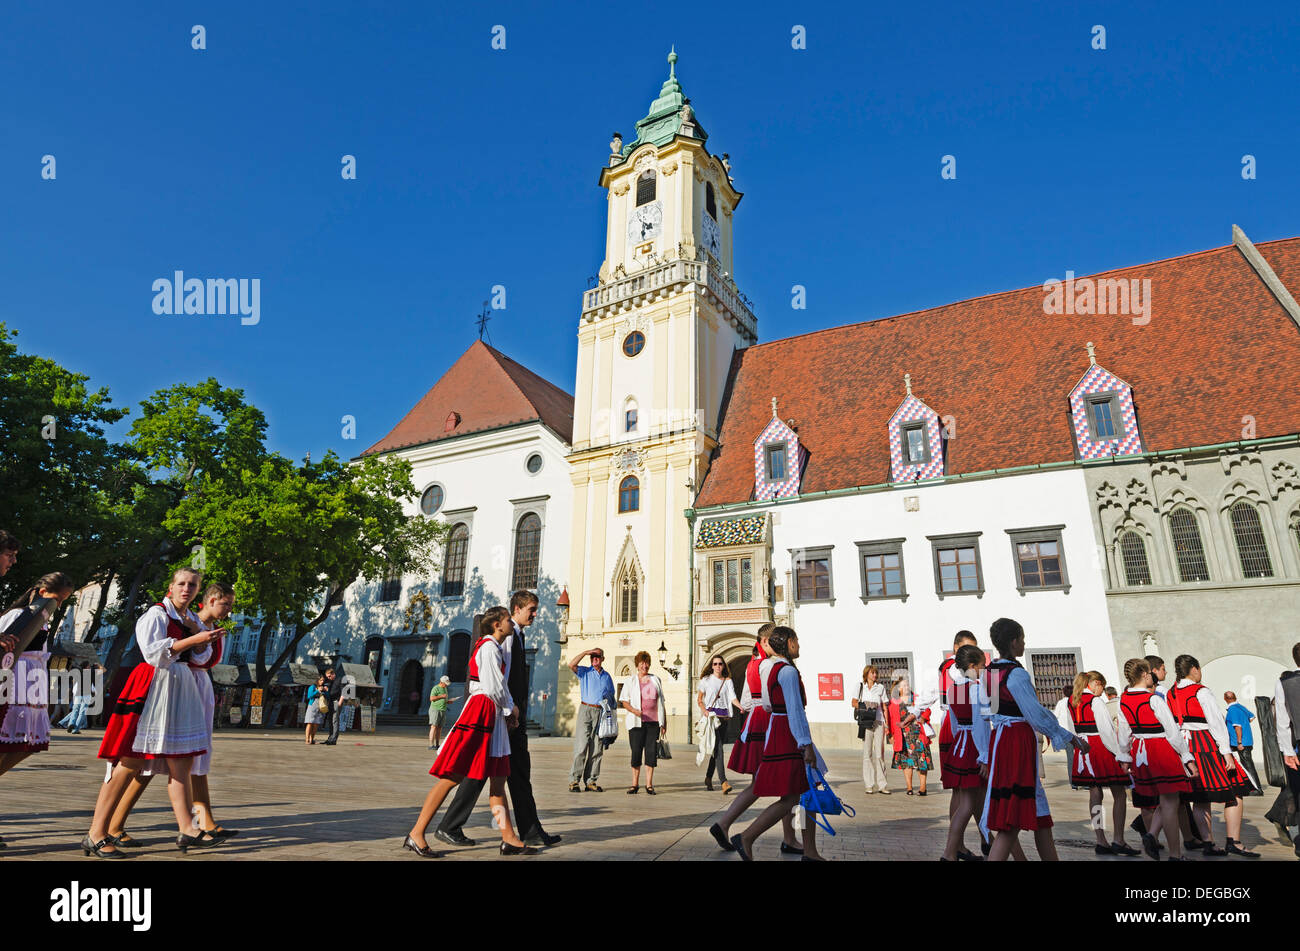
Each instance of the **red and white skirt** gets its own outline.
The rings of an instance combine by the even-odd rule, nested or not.
[[[1135,735],[1132,747],[1133,765],[1132,776],[1135,805],[1150,805],[1160,794],[1187,793],[1192,789],[1191,780],[1185,775],[1180,757],[1166,738],[1162,735]]]
[[[751,791],[758,797],[774,796],[780,797],[803,792],[809,789],[802,754],[789,728],[787,715],[779,713],[773,713],[767,726],[767,733],[760,762],[755,773]]]
[[[727,769],[736,773],[752,775],[756,773],[761,760],[770,720],[770,713],[758,704],[747,714],[745,724],[740,736],[733,745],[727,764]]]
[[[1182,793],[1182,799],[1187,802],[1206,803],[1211,802],[1230,803],[1249,794],[1253,788],[1244,769],[1239,768],[1235,760],[1230,763],[1224,760],[1209,729],[1185,731],[1189,749],[1195,758],[1197,774],[1191,781],[1191,790]],[[1229,767],[1233,767],[1235,772],[1229,773]]]
[[[1069,774],[1072,788],[1108,787],[1115,786],[1129,787],[1131,783],[1128,773],[1104,744],[1098,734],[1087,734],[1085,738],[1089,745],[1089,752],[1085,754],[1072,747],[1070,753]]]
[[[429,773],[442,778],[461,776],[472,779],[486,779],[493,776],[508,776],[510,772],[509,755],[490,756],[494,729],[498,728],[498,710],[496,705],[486,694],[475,694],[470,697],[443,744]]]
[[[971,788],[979,788],[986,781],[979,775],[978,752],[970,728],[962,727],[955,731],[951,730],[949,723],[952,714],[945,716],[940,731],[940,760],[942,788],[948,789]],[[946,733],[948,739],[946,747],[944,738]]]
[[[202,701],[187,664],[179,663],[161,670],[142,662],[133,669],[116,701],[99,750],[99,757],[115,763],[123,758],[146,759],[192,758],[206,751],[208,732],[204,726]]]
[[[1053,826],[1038,775],[1039,753],[1035,731],[1026,720],[1004,722],[994,730],[991,741],[990,768],[984,813],[980,825],[984,831],[1032,831]]]
[[[48,749],[50,728],[48,709],[48,691],[49,679],[47,669],[48,651],[25,651],[17,657],[11,669],[12,680],[9,682],[15,698],[27,701],[0,706],[0,753],[36,753]]]

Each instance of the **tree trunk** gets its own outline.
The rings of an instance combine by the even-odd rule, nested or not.
[[[264,652],[264,641],[259,644],[259,685],[264,685],[288,660],[296,651],[298,645],[305,636],[327,619],[333,608],[342,604],[347,585],[331,582],[326,603],[317,616],[307,625],[298,624],[296,628],[297,632],[276,659],[267,673],[265,682],[262,677],[261,666],[261,656]]]
[[[102,619],[109,599],[109,595],[116,573],[116,567],[110,567],[108,571],[101,590],[101,595],[90,626],[83,641],[93,642],[101,625]]]
[[[278,664],[274,666],[268,671],[264,662],[270,634],[277,621],[278,615],[272,614],[265,619],[258,637],[256,664],[256,680],[258,688],[265,689],[278,668]]]
[[[121,614],[122,622],[110,648],[105,664],[105,684],[111,687],[121,662],[126,646],[134,635],[137,618],[136,609],[141,589],[149,569],[155,562],[162,550],[158,547],[154,552],[147,556],[138,570],[130,586]]]

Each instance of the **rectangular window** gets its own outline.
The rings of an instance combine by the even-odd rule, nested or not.
[[[1029,651],[1028,664],[1032,677],[1034,689],[1039,701],[1046,709],[1051,710],[1062,697],[1064,691],[1072,688],[1075,675],[1079,672],[1079,653],[1073,650],[1048,650],[1046,651]]]
[[[767,482],[782,481],[786,478],[786,443],[770,444],[765,448],[766,474]]]
[[[386,572],[382,582],[378,599],[379,602],[391,602],[400,600],[402,584],[401,573],[391,570]]]
[[[1062,590],[1068,593],[1070,586],[1063,553],[1062,537],[1063,525],[1026,529],[1006,530],[1011,542],[1017,578],[1017,589],[1022,594],[1031,590]]]
[[[925,422],[918,423],[902,426],[902,432],[905,461],[909,464],[922,464],[928,462],[930,458]]]
[[[984,590],[978,540],[981,533],[928,536],[932,544],[934,564],[936,593],[942,598],[947,595],[982,594]]]
[[[892,698],[896,680],[901,676],[906,676],[915,689],[916,685],[911,676],[913,661],[911,653],[901,653],[897,655],[877,655],[867,654],[865,664],[877,667],[877,682],[884,686]]]
[[[752,599],[752,558],[748,556],[713,560],[712,564],[713,580],[713,604],[749,603]]]
[[[831,574],[831,548],[795,550],[791,552],[795,575],[796,599],[799,602],[829,601],[833,599],[833,592]]]
[[[866,602],[872,600],[896,598],[905,600],[907,595],[903,570],[902,547],[903,538],[865,542],[857,542],[861,564],[862,600]]]
[[[1094,441],[1108,440],[1117,438],[1119,425],[1118,416],[1118,399],[1116,394],[1109,393],[1089,396],[1087,406],[1087,419],[1089,426],[1089,438]]]
[[[630,409],[625,412],[625,432],[632,432],[637,429],[638,413],[637,409]]]

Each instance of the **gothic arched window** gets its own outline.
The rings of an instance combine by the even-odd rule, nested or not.
[[[540,519],[535,513],[528,513],[520,519],[517,526],[515,542],[515,551],[511,587],[516,590],[537,588],[539,564],[541,525]]]
[[[1125,580],[1127,586],[1152,585],[1151,575],[1144,540],[1135,530],[1121,532],[1119,544]]]
[[[1177,508],[1169,517],[1170,528],[1181,582],[1206,581],[1210,579],[1200,532],[1195,515],[1188,508]]]
[[[639,511],[639,480],[634,476],[627,476],[620,482],[619,493],[618,511],[621,513]]]
[[[1230,512],[1233,533],[1243,577],[1248,578],[1263,578],[1272,577],[1274,573],[1257,508],[1251,503],[1242,499],[1231,507]]]
[[[617,603],[616,622],[620,624],[631,624],[639,622],[639,578],[636,572],[634,563],[630,561],[625,565],[617,583]]]
[[[448,542],[441,593],[442,598],[463,596],[469,532],[466,523],[459,523],[453,528]]]
[[[636,190],[636,206],[644,205],[655,200],[656,196],[656,176],[654,170],[648,169],[637,179]]]

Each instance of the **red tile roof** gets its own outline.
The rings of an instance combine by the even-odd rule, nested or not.
[[[771,418],[771,396],[778,396],[780,417],[795,420],[800,440],[810,453],[801,492],[885,483],[891,474],[886,423],[904,397],[904,373],[911,373],[913,392],[941,416],[955,416],[956,435],[948,444],[947,473],[954,474],[1074,459],[1067,397],[1089,365],[1085,343],[1095,341],[1097,362],[1132,385],[1138,421],[1148,451],[1242,440],[1243,416],[1254,416],[1257,437],[1300,433],[1300,399],[1297,395],[1300,330],[1235,246],[1229,246],[1097,275],[1093,278],[1151,279],[1151,322],[1137,327],[1127,315],[1045,315],[1042,285],[753,346],[734,355],[718,452],[696,503],[701,507],[750,500],[754,483],[753,443]],[[1300,298],[1300,237],[1257,244],[1257,248],[1294,295]]]
[[[446,372],[385,437],[364,451],[362,455],[385,452],[529,421],[542,421],[567,444],[572,440],[574,401],[572,396],[481,341],[476,341]],[[460,422],[450,431],[446,431],[449,415],[459,414]]]

